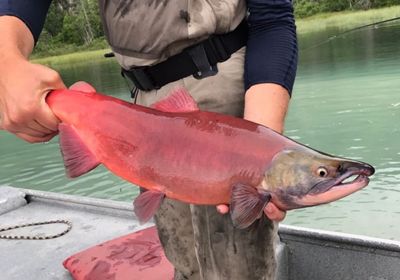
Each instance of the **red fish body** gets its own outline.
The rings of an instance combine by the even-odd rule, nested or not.
[[[247,203],[258,202],[257,213],[270,199],[284,210],[310,205],[302,205],[292,199],[282,198],[286,189],[291,190],[301,186],[282,186],[275,177],[267,177],[275,158],[283,151],[306,151],[313,155],[318,152],[307,148],[263,126],[241,119],[215,113],[200,111],[190,97],[183,91],[177,91],[167,99],[155,104],[153,108],[144,107],[93,92],[87,93],[69,90],[57,90],[48,95],[47,101],[56,116],[61,120],[60,129],[60,143],[68,175],[72,177],[78,176],[92,169],[101,163],[115,174],[150,191],[139,202],[136,207],[144,208],[146,219],[153,214],[163,196],[194,204],[213,204],[232,203],[232,199],[239,201],[233,207],[243,212]],[[361,163],[364,174],[363,178],[372,174],[371,166]],[[148,205],[154,201],[154,196],[159,197],[157,205],[149,210]],[[239,217],[238,225],[244,227],[253,221],[242,222]],[[252,201],[242,200],[243,195],[252,197]],[[333,158],[335,162],[343,159]],[[298,197],[306,194],[301,192]]]

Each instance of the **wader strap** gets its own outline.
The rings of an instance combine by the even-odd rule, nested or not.
[[[230,56],[241,48],[246,45],[247,39],[247,21],[242,21],[240,25],[234,30],[226,34],[212,35],[207,39],[199,43],[185,49],[180,53],[170,57],[166,60],[153,66],[135,67],[128,70],[122,69],[122,75],[130,79],[138,89],[145,91],[149,91],[154,89],[158,89],[171,82],[193,75],[196,79],[200,79],[214,75],[218,72],[217,63],[225,61],[230,58]]]

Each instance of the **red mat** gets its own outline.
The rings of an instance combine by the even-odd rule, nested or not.
[[[70,272],[74,279],[79,280],[122,280],[126,279],[133,280],[172,280],[174,277],[174,268],[166,258],[160,243],[155,226],[111,240],[87,249],[71,256],[63,262],[64,267]]]

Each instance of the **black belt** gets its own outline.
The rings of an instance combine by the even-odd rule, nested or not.
[[[130,79],[139,90],[149,91],[154,89],[158,89],[169,83],[183,78],[192,75],[197,79],[201,79],[210,76],[215,75],[218,71],[216,64],[228,60],[231,55],[242,47],[246,45],[247,39],[247,22],[243,21],[236,29],[226,34],[212,35],[207,39],[199,43],[185,49],[180,53],[170,57],[166,60],[155,65],[140,67],[135,67],[128,70],[122,69],[122,75]]]

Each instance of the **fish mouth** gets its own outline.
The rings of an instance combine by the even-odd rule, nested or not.
[[[319,183],[314,186],[307,194],[300,198],[296,199],[298,204],[304,206],[310,206],[328,203],[342,198],[347,196],[367,186],[369,182],[369,178],[374,172],[374,168],[368,165],[367,168],[357,168],[351,167],[347,169],[347,171],[337,178]]]
[[[313,186],[307,194],[318,194],[326,192],[333,188],[337,188],[352,187],[353,184],[358,185],[360,181],[365,182],[365,180],[367,185],[369,181],[368,176],[371,176],[374,172],[374,170],[369,168],[357,169],[359,168],[349,168],[345,173],[334,179],[323,181]]]

